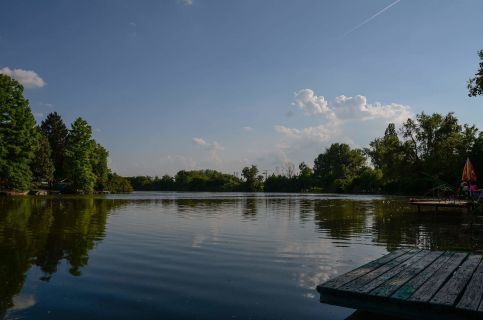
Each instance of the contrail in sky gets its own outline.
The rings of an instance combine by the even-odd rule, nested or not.
[[[345,33],[344,36],[346,36],[360,28],[374,19],[378,16],[383,13],[389,9],[393,6],[400,2],[402,0],[397,0],[380,10],[376,13],[370,17],[366,19],[356,26]]]

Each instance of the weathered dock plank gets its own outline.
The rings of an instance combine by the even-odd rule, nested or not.
[[[378,259],[368,263],[360,267],[326,282],[324,286],[328,288],[338,288],[366,274],[374,270],[392,260],[401,256],[409,251],[411,249],[401,249],[392,252]]]
[[[404,262],[412,257],[415,252],[419,252],[419,250],[410,250],[404,254],[397,257],[384,264],[370,272],[367,273],[351,282],[348,283],[339,289],[350,291],[356,290],[362,287],[377,278],[381,275]]]
[[[482,299],[483,293],[483,260],[479,265],[468,284],[465,291],[458,304],[457,308],[472,310],[477,310],[480,305]]]
[[[436,272],[444,265],[445,265],[454,253],[452,252],[445,252],[437,258],[433,263],[415,277],[406,283],[397,290],[391,297],[395,299],[405,300],[409,298],[413,294]]]
[[[453,306],[455,302],[459,295],[460,296],[481,260],[481,255],[470,255],[463,263],[450,279],[443,286],[431,300],[431,303],[438,304]]]
[[[421,271],[427,267],[444,253],[441,251],[435,251],[427,254],[421,259],[415,263],[410,265],[395,276],[390,279],[372,291],[371,290],[370,294],[380,296],[387,297],[393,294],[396,290],[418,274]]]
[[[454,271],[461,263],[465,259],[468,254],[466,253],[455,253],[443,267],[423,284],[408,300],[413,301],[422,302],[426,302],[430,300],[436,293],[439,289],[451,275]]]
[[[410,319],[446,319],[450,320],[461,319],[483,319],[483,261],[481,255],[462,253],[420,250],[416,249],[402,253],[392,254],[386,259],[377,259],[384,262],[379,264],[365,264],[372,266],[363,270],[359,268],[348,273],[349,277],[339,276],[337,281],[332,280],[328,282],[330,286],[321,283],[317,288],[320,294],[320,301],[327,303]],[[338,287],[334,288],[334,282]]]
[[[362,293],[368,293],[376,288],[411,265],[415,263],[429,253],[426,251],[420,251],[415,254],[409,259],[403,262],[394,268],[388,271],[360,288],[356,289],[357,292]]]

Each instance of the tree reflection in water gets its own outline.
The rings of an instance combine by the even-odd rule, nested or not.
[[[322,200],[305,203],[304,208],[311,202],[314,213],[314,221],[319,230],[335,240],[349,242],[358,237],[371,237],[375,243],[386,245],[388,252],[404,246],[414,246],[434,250],[448,250],[481,251],[483,247],[483,230],[480,224],[472,224],[477,218],[476,213],[450,210],[435,212],[429,210],[418,213],[406,204],[406,200],[382,200],[360,201],[338,200]]]
[[[328,196],[324,200],[323,196],[280,195],[254,196],[245,194],[207,198],[193,193],[189,199],[187,195],[179,198],[139,199],[124,200],[86,197],[39,198],[33,197],[11,198],[0,198],[0,319],[18,296],[26,280],[27,273],[31,267],[38,267],[41,272],[40,279],[46,282],[50,281],[61,264],[65,262],[71,275],[79,276],[89,261],[89,252],[105,237],[108,215],[116,208],[126,206],[135,213],[139,208],[146,218],[151,211],[163,213],[155,221],[176,221],[181,224],[181,230],[174,227],[170,238],[183,238],[190,230],[202,240],[208,237],[203,232],[214,233],[220,238],[212,243],[214,251],[226,236],[221,227],[226,223],[227,230],[244,230],[242,234],[231,235],[228,244],[240,249],[247,245],[247,252],[258,252],[282,250],[284,257],[302,259],[309,269],[303,272],[308,279],[319,279],[317,273],[320,268],[320,257],[324,258],[329,269],[333,271],[338,267],[336,253],[348,256],[362,246],[373,246],[384,247],[389,251],[404,246],[440,250],[453,250],[476,251],[482,248],[483,235],[481,227],[474,225],[471,229],[464,226],[476,216],[459,212],[415,212],[414,208],[408,208],[406,199],[364,199],[358,198],[344,199]],[[184,254],[193,254],[191,245],[188,251],[172,254],[182,260]],[[256,247],[261,239],[264,246]],[[163,216],[176,219],[163,220]],[[231,260],[235,258],[226,253]]]
[[[70,267],[69,272],[75,276],[81,275],[81,270],[88,262],[88,252],[100,241],[104,238],[107,215],[112,208],[123,205],[125,201],[90,198],[61,199],[57,198],[40,198],[22,197],[20,198],[0,198],[0,315],[4,314],[5,310],[13,305],[12,300],[13,296],[19,293],[24,283],[26,272],[33,266],[38,266],[42,271],[41,280],[48,281],[56,271],[61,260],[65,259]]]

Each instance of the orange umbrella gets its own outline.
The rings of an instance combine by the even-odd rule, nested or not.
[[[462,176],[461,180],[464,181],[476,181],[477,179],[477,177],[473,166],[468,157],[464,167]]]

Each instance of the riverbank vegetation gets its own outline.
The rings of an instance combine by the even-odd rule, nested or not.
[[[161,178],[140,176],[128,178],[135,190],[209,191],[255,191],[278,192],[343,192],[405,194],[425,194],[443,190],[454,192],[459,184],[461,171],[467,157],[472,160],[477,170],[483,170],[483,133],[473,125],[461,124],[453,113],[443,114],[427,114],[423,112],[399,125],[390,123],[381,137],[375,139],[365,148],[351,148],[348,144],[334,143],[315,158],[312,167],[303,162],[297,167],[292,163],[286,163],[283,169],[264,177],[260,175],[257,166],[245,167],[242,171],[242,177],[230,175],[211,170],[197,171],[180,171],[173,177],[166,175]],[[468,96],[483,95],[483,49],[477,53],[480,59],[479,67],[474,77],[468,80]]]
[[[161,178],[143,177],[132,177],[128,178],[135,190],[198,191],[254,191],[277,192],[339,192],[403,194],[424,194],[439,188],[443,188],[456,190],[466,158],[469,157],[473,162],[477,171],[483,168],[483,133],[473,125],[461,124],[452,112],[445,115],[421,113],[413,119],[408,119],[401,125],[389,124],[382,136],[375,139],[365,148],[351,148],[348,144],[334,143],[315,158],[313,167],[302,162],[297,167],[289,162],[277,173],[273,173],[264,178],[256,166],[244,167],[241,177],[211,170],[191,171],[180,171],[173,177],[166,175]]]
[[[55,189],[67,192],[86,193],[109,190],[113,192],[123,192],[132,190],[126,180],[110,172],[108,165],[108,151],[92,138],[92,128],[85,120],[79,117],[67,128],[59,114],[55,112],[49,114],[41,124],[37,126],[28,101],[23,95],[23,86],[15,80],[6,75],[0,74],[0,189],[12,191],[23,192],[34,188]]]

